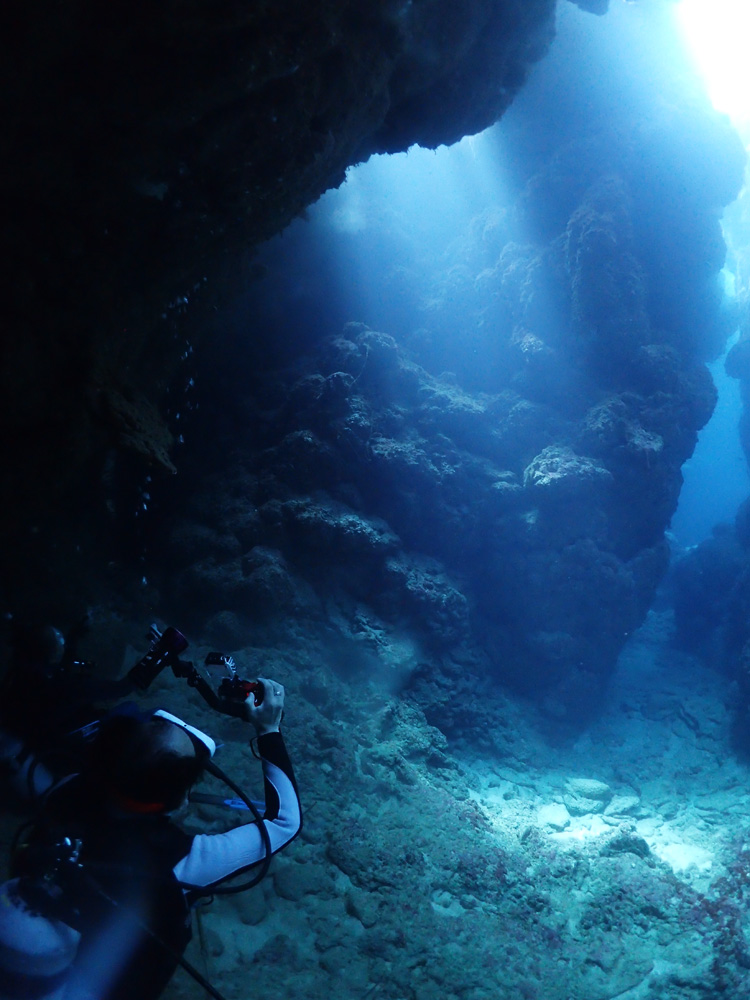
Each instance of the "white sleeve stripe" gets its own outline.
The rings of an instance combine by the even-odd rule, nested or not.
[[[179,882],[188,887],[205,887],[221,881],[263,860],[265,856],[264,843],[256,824],[247,824],[221,834],[201,834],[193,839],[190,852],[176,864],[173,870]],[[279,798],[279,810],[276,820],[263,820],[274,854],[294,838],[301,826],[301,811],[299,801],[293,785],[282,769],[264,760],[263,765],[264,774],[273,786]]]

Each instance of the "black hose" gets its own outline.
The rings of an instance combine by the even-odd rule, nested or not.
[[[264,845],[265,853],[259,872],[251,879],[238,885],[222,887],[221,886],[203,890],[190,888],[191,894],[195,896],[208,895],[230,895],[245,891],[258,885],[266,875],[269,868],[273,851],[268,831],[261,815],[257,808],[242,789],[234,782],[212,760],[206,764],[205,769],[224,783],[241,799],[251,812],[257,825]]]

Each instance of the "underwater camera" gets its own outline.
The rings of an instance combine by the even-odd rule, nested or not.
[[[185,636],[176,629],[170,626],[162,632],[155,625],[151,625],[148,637],[151,641],[150,649],[134,667],[129,671],[128,676],[135,687],[142,691],[146,690],[162,670],[178,661],[179,655],[187,648],[189,644]]]
[[[192,662],[180,660],[180,655],[189,645],[184,635],[171,625],[160,632],[156,625],[152,625],[149,632],[152,647],[129,672],[128,677],[139,691],[144,693],[165,667],[171,668],[175,676],[185,678],[190,686],[196,688],[198,692],[211,707],[227,715],[243,718],[245,713],[244,703],[252,693],[256,707],[262,703],[265,692],[263,683],[257,680],[249,680],[238,677],[233,657],[217,652],[208,653],[204,661],[206,666],[222,666],[229,675],[221,679],[217,693],[205,677],[201,675]]]

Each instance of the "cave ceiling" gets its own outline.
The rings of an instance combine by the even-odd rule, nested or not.
[[[38,534],[51,509],[58,520],[72,506],[85,520],[108,448],[126,452],[158,472],[175,472],[172,437],[162,418],[164,393],[187,337],[195,340],[218,309],[252,279],[252,248],[277,233],[326,190],[342,182],[346,168],[376,153],[449,143],[486,127],[501,116],[554,35],[555,0],[404,0],[243,3],[176,0],[154,7],[76,0],[46,8],[44,18],[31,6],[13,4],[4,14],[2,162],[6,285],[0,417],[6,463],[3,497],[6,557],[28,530]],[[173,322],[190,302],[190,317],[177,345]]]

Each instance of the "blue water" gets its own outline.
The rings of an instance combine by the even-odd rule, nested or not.
[[[750,478],[745,457],[741,447],[738,430],[741,408],[739,383],[727,375],[724,369],[725,354],[709,366],[718,394],[718,402],[712,418],[700,434],[694,456],[683,465],[684,482],[679,504],[671,525],[671,530],[679,547],[687,547],[697,544],[711,535],[712,529],[717,523],[732,522],[739,506],[750,494]]]

